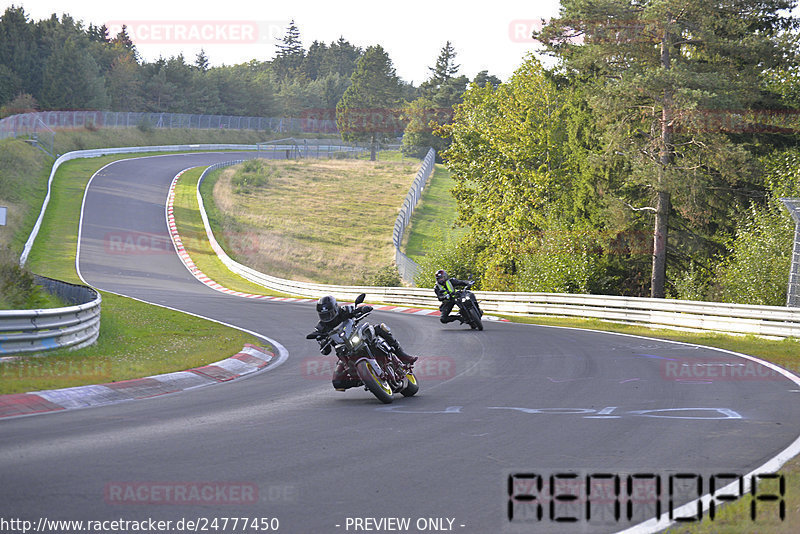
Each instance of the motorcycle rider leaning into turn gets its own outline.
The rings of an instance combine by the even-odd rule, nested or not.
[[[371,306],[366,305],[358,307],[351,305],[340,306],[333,296],[329,295],[320,298],[315,306],[320,320],[314,330],[324,337],[345,320],[351,318],[357,318],[364,314],[373,310]],[[374,327],[376,334],[387,342],[403,364],[412,364],[417,361],[417,357],[410,355],[402,348],[385,323],[380,323]],[[334,388],[341,391],[353,386],[347,378],[347,373],[342,361],[338,361],[332,379]],[[326,355],[331,352],[331,345],[318,338],[320,344],[321,352]]]
[[[442,302],[439,308],[441,313],[440,321],[445,324],[457,320],[464,324],[464,319],[459,315],[451,316],[450,313],[456,303],[455,298],[456,292],[456,288],[463,287],[467,288],[472,286],[474,282],[449,277],[445,270],[441,269],[436,272],[436,282],[434,289],[438,300]]]

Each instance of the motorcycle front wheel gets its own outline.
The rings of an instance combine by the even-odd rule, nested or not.
[[[419,391],[419,386],[415,375],[413,371],[410,371],[405,374],[408,380],[408,384],[401,392],[402,396],[409,397],[414,395]]]
[[[480,313],[475,307],[470,308],[471,321],[473,328],[477,328],[479,331],[483,331],[483,326]]]
[[[355,366],[359,377],[367,388],[371,392],[383,403],[388,404],[392,402],[392,391],[387,382],[380,378],[379,374],[368,360],[362,360]]]

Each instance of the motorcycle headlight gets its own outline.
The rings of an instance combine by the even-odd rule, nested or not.
[[[349,341],[352,347],[356,346],[360,343],[361,339],[357,333],[355,333],[350,337]]]

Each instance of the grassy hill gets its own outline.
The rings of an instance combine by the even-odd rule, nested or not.
[[[419,167],[419,160],[310,160],[295,161],[257,160],[213,173],[204,185],[204,203],[210,206],[215,234],[222,237],[227,252],[239,262],[271,275],[302,281],[350,285],[376,285],[383,272],[391,271],[394,258],[392,230],[396,216]]]

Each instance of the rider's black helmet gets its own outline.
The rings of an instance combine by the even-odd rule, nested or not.
[[[320,321],[325,323],[332,321],[339,313],[340,308],[336,300],[333,296],[328,295],[319,299],[317,303],[316,308]]]
[[[436,279],[437,283],[442,284],[444,284],[448,279],[449,278],[447,272],[442,269],[441,269],[436,272]]]

